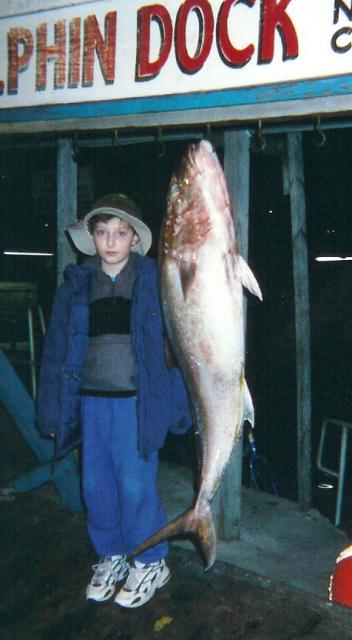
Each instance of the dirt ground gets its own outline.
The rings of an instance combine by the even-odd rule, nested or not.
[[[100,604],[87,602],[83,593],[91,574],[90,565],[96,561],[86,533],[84,514],[74,513],[51,501],[34,494],[21,494],[14,500],[0,500],[1,525],[0,640],[125,640],[173,639],[182,640],[241,640],[314,640],[347,640],[352,637],[352,611],[243,571],[228,564],[217,562],[211,571],[205,573],[198,553],[171,545],[169,559],[173,579],[146,605],[138,610],[124,610],[110,601]]]

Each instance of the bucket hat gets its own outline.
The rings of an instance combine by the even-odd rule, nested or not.
[[[119,217],[127,222],[135,231],[138,236],[139,241],[130,249],[144,256],[149,250],[152,242],[152,235],[150,230],[142,220],[141,212],[137,206],[133,201],[123,194],[108,194],[99,198],[93,205],[93,209],[86,214],[81,220],[69,225],[66,229],[77,249],[83,253],[89,255],[96,255],[96,249],[88,227],[88,221],[94,216],[98,214],[107,214]]]

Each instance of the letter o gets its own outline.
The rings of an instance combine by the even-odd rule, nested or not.
[[[189,74],[193,74],[200,70],[204,64],[210,52],[212,44],[214,31],[214,19],[211,6],[207,0],[186,0],[180,8],[176,19],[175,32],[175,49],[177,61],[182,71]],[[187,49],[186,36],[186,28],[189,15],[192,10],[196,11],[199,22],[199,36],[197,50],[194,56],[190,56]]]

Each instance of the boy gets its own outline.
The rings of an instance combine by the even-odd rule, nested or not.
[[[168,429],[183,434],[191,424],[186,391],[179,369],[167,369],[164,353],[164,336],[159,301],[156,266],[153,260],[144,257],[152,244],[151,232],[145,224],[135,203],[122,194],[110,194],[100,198],[83,220],[70,225],[67,230],[77,249],[90,256],[82,266],[69,265],[65,271],[65,281],[56,294],[43,353],[38,399],[38,423],[43,433],[56,435],[56,457],[61,457],[80,441],[79,424],[82,423],[82,438],[83,494],[87,509],[88,531],[100,561],[93,566],[94,574],[86,590],[86,598],[100,602],[115,595],[116,584],[128,577],[114,601],[122,607],[132,608],[142,606],[169,580],[170,572],[165,562],[167,544],[163,543],[149,549],[131,562],[127,562],[128,556],[137,545],[166,523],[156,484],[158,449],[162,446]]]

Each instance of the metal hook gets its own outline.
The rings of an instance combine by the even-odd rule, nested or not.
[[[79,155],[79,148],[78,133],[79,132],[75,131],[72,143],[72,154],[74,162],[78,163]]]
[[[160,126],[158,129],[157,137],[156,139],[158,147],[157,154],[158,157],[161,158],[165,156],[166,148],[166,146],[162,138],[162,131]]]
[[[263,151],[266,145],[266,141],[262,130],[262,122],[260,119],[258,123],[258,128],[256,132],[255,131],[254,141],[256,146],[259,151]]]
[[[212,137],[211,127],[210,123],[207,123],[206,126],[205,138],[210,142],[213,144]]]
[[[315,146],[319,148],[323,147],[326,141],[326,136],[322,130],[321,127],[321,121],[320,116],[318,116],[314,130],[314,136],[313,141]]]
[[[210,123],[206,123],[205,136],[206,140],[208,140],[211,144],[214,149],[216,149],[216,143],[215,138],[214,131],[211,127],[211,125]]]
[[[119,146],[119,133],[117,129],[115,129],[113,133],[113,137],[112,142],[113,147],[115,147]]]

